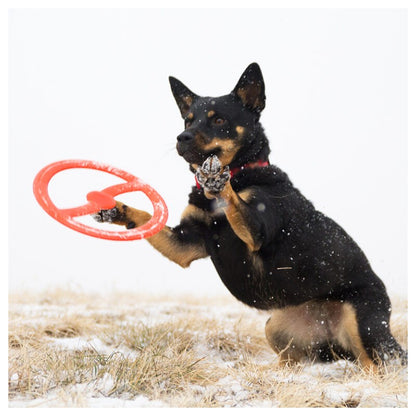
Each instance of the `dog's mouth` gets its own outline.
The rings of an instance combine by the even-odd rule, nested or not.
[[[204,161],[210,156],[214,155],[218,155],[220,153],[220,149],[213,149],[208,152],[204,152],[203,150],[193,147],[185,146],[181,146],[178,142],[177,146],[177,151],[179,155],[185,159],[189,164],[195,164],[201,166]]]

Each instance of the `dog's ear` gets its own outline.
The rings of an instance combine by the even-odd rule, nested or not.
[[[188,114],[190,107],[197,96],[190,90],[181,82],[170,75],[169,80],[170,84],[173,95],[180,110],[181,114],[183,118]]]
[[[263,77],[259,65],[256,63],[251,63],[246,69],[240,78],[232,93],[240,98],[244,106],[259,114],[264,109],[266,97],[265,96],[265,87]]]

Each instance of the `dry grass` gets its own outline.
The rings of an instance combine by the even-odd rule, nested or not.
[[[229,298],[219,299],[159,299],[130,294],[115,294],[103,297],[64,291],[55,291],[40,295],[28,294],[15,294],[10,296],[9,328],[9,394],[10,406],[157,406],[188,407],[269,406],[278,407],[407,407],[407,368],[387,366],[381,375],[364,374],[355,364],[342,361],[331,364],[317,364],[305,363],[289,368],[280,368],[276,357],[268,346],[264,336],[264,324],[268,316],[248,308]],[[404,346],[407,342],[407,302],[395,298],[392,322],[393,333]]]

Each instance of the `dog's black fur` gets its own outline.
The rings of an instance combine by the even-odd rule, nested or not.
[[[199,97],[174,77],[170,77],[171,88],[185,122],[185,130],[178,136],[177,149],[203,186],[194,186],[189,196],[189,204],[179,225],[173,228],[165,227],[160,236],[151,237],[149,241],[163,254],[183,266],[188,266],[194,259],[209,256],[225,285],[237,299],[248,305],[262,310],[294,311],[303,305],[311,305],[309,318],[316,322],[321,315],[329,324],[324,336],[317,336],[318,356],[329,346],[331,350],[341,351],[340,356],[360,358],[362,362],[382,360],[394,356],[400,356],[404,362],[407,356],[390,332],[389,324],[391,305],[384,285],[371,268],[366,256],[343,228],[320,212],[293,185],[285,173],[273,165],[263,166],[269,159],[269,142],[259,121],[261,111],[265,106],[265,91],[263,78],[259,66],[254,63],[248,67],[231,93],[220,97]],[[118,203],[114,210],[100,212],[96,218],[100,221],[111,221],[131,228],[140,225],[149,218],[148,214]],[[265,330],[271,345],[277,352],[285,351],[285,344],[296,343],[299,335],[291,336],[288,320],[294,320],[289,313]],[[305,351],[312,348],[303,346],[310,340],[306,337],[301,349]],[[307,318],[303,327],[311,326]],[[280,330],[283,321],[286,330]]]

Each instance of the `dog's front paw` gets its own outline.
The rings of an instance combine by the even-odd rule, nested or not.
[[[203,188],[206,191],[213,194],[217,194],[223,190],[225,185],[229,180],[231,176],[230,171],[228,165],[223,169],[221,163],[216,154],[207,158],[204,162],[201,167],[198,167],[196,174],[197,181]]]
[[[112,223],[121,219],[122,215],[122,213],[117,209],[119,208],[115,207],[114,208],[106,210],[102,210],[98,212],[91,215],[93,219],[97,221],[98,222],[104,223],[104,222],[108,223]]]

